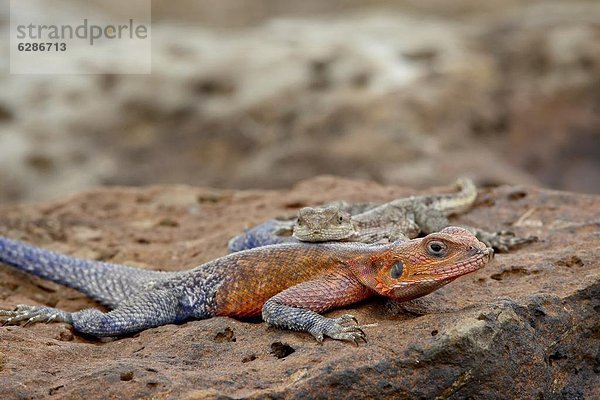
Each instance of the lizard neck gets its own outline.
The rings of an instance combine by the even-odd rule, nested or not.
[[[349,269],[362,284],[382,296],[388,296],[387,291],[382,286],[379,276],[383,270],[389,269],[389,265],[392,265],[397,258],[397,254],[393,254],[393,249],[397,247],[397,243],[393,243],[386,245],[372,246],[368,247],[368,251],[363,251],[362,254],[347,260],[346,264]]]

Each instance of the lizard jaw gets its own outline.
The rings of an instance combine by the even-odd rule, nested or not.
[[[385,296],[389,296],[390,292],[391,292],[395,289],[392,287],[386,286],[384,283],[378,280],[377,279],[377,283],[375,287],[378,292]]]
[[[380,295],[403,300],[407,300],[425,295],[454,280],[461,276],[474,272],[484,267],[493,257],[493,250],[490,248],[484,248],[473,253],[471,258],[455,263],[435,268],[425,272],[415,274],[398,281],[392,283],[382,276],[378,276],[375,280],[375,289]]]

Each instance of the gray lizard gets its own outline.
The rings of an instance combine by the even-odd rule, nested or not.
[[[297,219],[271,220],[259,225],[232,239],[229,243],[230,252],[278,243],[286,243],[298,241],[311,242],[342,241],[354,241],[368,243],[389,242],[412,239],[421,234],[426,234],[438,231],[450,225],[448,216],[468,211],[476,199],[477,191],[473,182],[466,178],[459,178],[455,183],[456,193],[415,196],[397,199],[381,205],[370,203],[359,203],[355,204],[343,202],[331,203],[322,207],[306,207],[299,210]],[[506,251],[515,246],[534,241],[535,237],[520,238],[507,231],[489,232],[477,228],[464,226],[485,243],[501,251]]]
[[[336,212],[331,207],[319,208],[306,207],[299,210],[298,219],[293,228],[293,237],[301,241],[318,242],[333,240],[354,241],[367,243],[390,242],[415,238],[421,233],[426,234],[438,231],[451,224],[447,216],[467,212],[476,200],[477,191],[473,182],[466,178],[459,178],[455,183],[456,193],[448,194],[417,196],[397,199],[354,215],[341,217],[337,220],[327,217]],[[510,231],[490,232],[474,227],[463,226],[486,244],[500,251],[507,251],[512,247],[537,240],[534,236],[524,238],[516,237]],[[340,217],[345,210],[339,209]]]

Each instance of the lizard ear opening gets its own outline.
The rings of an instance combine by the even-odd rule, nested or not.
[[[404,269],[404,265],[402,261],[399,261],[395,262],[390,270],[390,275],[392,279],[399,279],[402,275]]]

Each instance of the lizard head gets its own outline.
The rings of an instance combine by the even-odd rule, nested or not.
[[[299,240],[304,241],[316,242],[329,241],[336,241],[348,239],[357,234],[356,230],[352,222],[350,214],[340,209],[339,207],[333,205],[325,207],[306,207],[299,210],[298,218],[293,230],[293,236]]]
[[[358,262],[360,271],[358,275],[363,283],[381,295],[401,300],[408,300],[428,294],[461,276],[475,271],[485,266],[493,257],[493,250],[480,241],[471,233],[463,228],[455,227],[448,227],[439,232],[431,234],[423,238],[411,240],[407,242],[392,244],[386,252],[370,257],[367,263]]]

